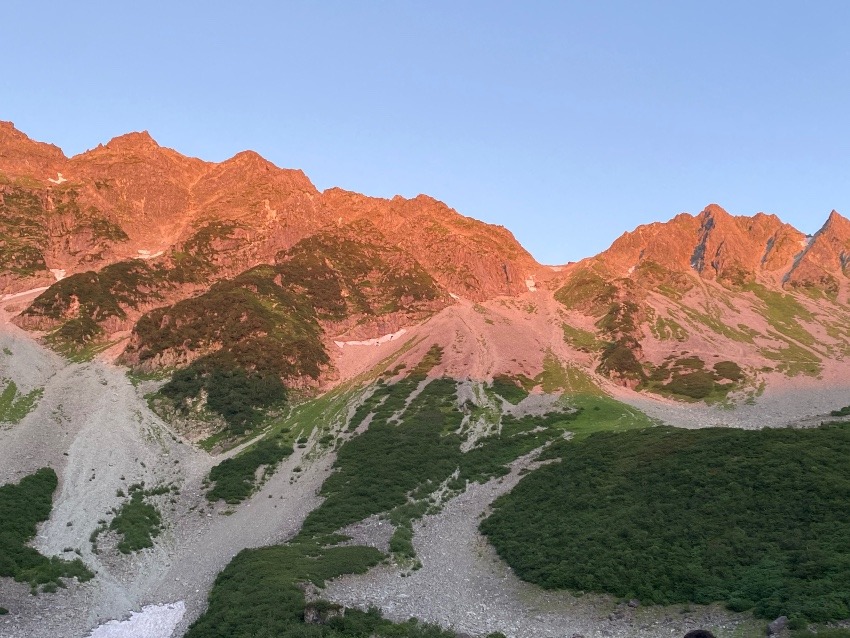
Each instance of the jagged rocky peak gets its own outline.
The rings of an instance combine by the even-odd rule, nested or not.
[[[19,175],[41,180],[40,193],[27,191],[26,197],[73,199],[73,216],[65,214],[67,228],[58,234],[40,226],[37,240],[15,247],[16,255],[24,250],[42,286],[53,267],[68,277],[85,270],[95,270],[129,259],[159,259],[163,268],[176,267],[173,256],[189,253],[201,262],[192,282],[206,284],[273,260],[275,255],[323,229],[369,219],[371,226],[361,228],[366,240],[377,234],[421,265],[444,290],[476,301],[526,292],[530,282],[547,274],[506,229],[465,217],[431,197],[380,199],[334,189],[320,193],[301,170],[281,168],[252,151],[243,151],[218,164],[186,156],[159,144],[147,131],[127,133],[67,160],[59,149],[33,142],[7,124],[0,131],[0,158],[18,153]],[[0,293],[33,287],[33,277],[8,268],[0,270]],[[44,155],[62,161],[62,189],[46,182],[60,171],[47,172],[39,162]],[[91,249],[71,251],[83,226],[99,237]]]
[[[850,221],[835,210],[832,210],[826,222],[818,234],[825,234],[833,237],[844,238],[850,236]]]
[[[0,172],[9,177],[29,177],[39,180],[58,179],[58,174],[65,166],[67,159],[62,150],[54,145],[33,140],[16,128],[12,122],[0,121]]]
[[[642,264],[654,264],[677,273],[694,273],[705,279],[717,280],[723,283],[740,284],[752,280],[764,272],[787,271],[805,239],[804,235],[774,215],[759,213],[754,216],[733,216],[716,204],[711,204],[696,216],[684,212],[667,222],[644,225],[624,234],[599,256],[600,260],[614,276],[640,275]]]
[[[112,149],[132,149],[141,148],[143,149],[160,148],[160,146],[153,138],[147,130],[142,131],[131,132],[112,138],[105,146]]]
[[[122,172],[157,170],[168,170],[174,175],[162,175],[172,179],[196,179],[199,174],[211,165],[197,158],[185,156],[175,150],[162,146],[146,131],[127,133],[113,138],[107,142],[71,158],[72,167],[83,175],[103,170],[105,164],[114,164],[122,166]]]
[[[699,216],[702,221],[700,241],[696,246],[692,260],[692,265],[702,277],[739,285],[756,278],[762,271],[787,270],[798,252],[804,235],[775,216],[761,213],[754,216],[732,216],[717,205],[710,205]]]
[[[850,273],[850,220],[833,210],[822,228],[810,239],[785,280],[790,287],[822,290],[830,295],[837,295]]]
[[[212,166],[195,187],[200,194],[212,190],[222,190],[222,186],[232,182],[232,186],[238,188],[247,195],[264,186],[272,186],[277,191],[298,191],[318,196],[318,191],[302,170],[296,169],[281,168],[254,151],[245,150],[218,164]]]
[[[667,222],[657,222],[639,226],[633,231],[624,233],[605,251],[597,257],[615,276],[624,276],[632,273],[642,262],[652,262],[673,271],[685,271],[689,269],[689,263],[696,235],[699,229],[699,222],[692,214],[683,213]]]

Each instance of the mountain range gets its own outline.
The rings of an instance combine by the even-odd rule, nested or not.
[[[430,197],[379,199],[335,188],[319,191],[301,170],[281,169],[250,150],[215,164],[161,146],[146,132],[123,135],[72,158],[0,121],[0,512],[25,512],[24,501],[43,504],[11,532],[0,526],[0,582],[0,602],[10,601],[9,636],[28,638],[58,631],[80,637],[107,620],[155,603],[167,637],[174,626],[191,638],[273,635],[266,605],[287,610],[273,628],[326,624],[340,635],[429,635],[409,624],[382,624],[415,616],[471,636],[597,635],[667,635],[702,624],[727,635],[745,635],[763,619],[786,613],[797,624],[845,619],[846,600],[826,609],[807,588],[750,586],[776,577],[770,559],[744,561],[744,585],[703,584],[677,590],[663,568],[657,582],[625,582],[662,564],[654,539],[639,553],[653,564],[620,573],[630,554],[576,577],[545,552],[565,539],[550,531],[526,554],[535,530],[567,528],[563,520],[535,520],[580,491],[553,474],[555,466],[590,472],[588,480],[612,504],[637,480],[653,496],[652,477],[634,475],[612,492],[594,469],[621,452],[620,468],[652,469],[663,454],[683,454],[702,445],[661,426],[807,427],[850,415],[845,357],[850,351],[850,222],[834,210],[811,237],[769,214],[734,216],[716,204],[626,232],[602,253],[565,265],[539,265],[507,229],[468,218]],[[762,455],[789,449],[781,434],[767,445],[705,433],[715,470],[774,477],[736,447],[751,445]],[[834,547],[813,550],[792,546],[787,578],[816,573]],[[818,433],[818,448],[793,468],[827,467],[847,442]],[[602,525],[615,536],[589,535],[607,549],[645,538],[646,530],[615,529],[617,520]],[[644,612],[638,598],[648,603],[697,605],[671,620],[669,607]],[[732,499],[744,509],[766,488],[750,484]],[[533,511],[512,515],[511,491],[516,484]],[[742,517],[729,555],[745,555]],[[843,502],[829,491],[836,482],[819,476],[827,504]],[[812,530],[796,529],[771,549],[808,537]],[[535,586],[570,589],[572,598],[553,598]],[[584,465],[573,456],[579,448],[597,455]],[[714,565],[710,545],[705,571],[732,573]],[[502,559],[523,579],[502,574]]]
[[[809,237],[772,215],[732,216],[714,203],[697,215],[684,214],[625,233],[603,253],[563,267],[540,266],[506,229],[469,219],[430,197],[378,199],[333,188],[320,193],[300,170],[280,169],[249,150],[216,165],[159,146],[147,133],[129,133],[70,159],[52,145],[32,141],[7,122],[0,125],[0,252],[0,293],[47,288],[15,318],[18,325],[35,330],[62,352],[94,351],[109,344],[122,362],[146,372],[219,362],[277,376],[296,387],[326,387],[345,380],[345,365],[337,365],[338,343],[377,339],[477,308],[474,304],[499,299],[527,316],[500,320],[512,328],[487,339],[488,349],[509,349],[532,315],[545,315],[530,328],[537,346],[524,349],[523,359],[496,357],[485,367],[465,369],[463,361],[447,357],[446,365],[455,375],[488,378],[497,375],[536,377],[548,351],[608,381],[659,394],[702,399],[755,389],[778,376],[815,375],[840,364],[848,348],[847,305],[850,292],[850,222],[833,210],[819,231]],[[279,363],[260,363],[254,355],[260,343]],[[704,355],[725,352],[722,373]],[[553,334],[540,334],[538,324],[562,326]],[[451,346],[452,335],[441,336],[441,347]]]

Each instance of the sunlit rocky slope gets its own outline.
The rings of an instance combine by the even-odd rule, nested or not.
[[[0,534],[10,560],[0,562],[0,634],[24,638],[55,634],[82,637],[99,624],[150,604],[172,604],[148,638],[178,636],[395,635],[621,636],[670,636],[704,625],[720,636],[751,636],[776,609],[800,623],[841,620],[845,603],[817,605],[817,587],[844,592],[843,570],[830,582],[808,579],[805,605],[755,592],[750,583],[700,582],[689,589],[650,581],[618,589],[602,576],[574,581],[566,568],[539,575],[531,558],[545,555],[542,548],[509,547],[528,535],[509,500],[490,528],[498,551],[527,582],[562,585],[573,592],[548,592],[516,578],[477,531],[481,517],[527,473],[562,485],[558,468],[580,466],[580,451],[607,458],[606,445],[626,455],[621,467],[656,467],[633,459],[669,455],[670,471],[687,494],[690,474],[675,465],[687,442],[647,447],[639,432],[662,423],[676,426],[803,427],[847,416],[850,388],[844,356],[850,346],[850,223],[835,211],[811,238],[770,215],[733,216],[716,206],[627,232],[602,254],[564,266],[540,266],[505,230],[463,216],[430,197],[379,199],[335,189],[320,192],[297,170],[280,169],[250,151],[216,165],[161,147],[147,133],[131,133],[73,158],[0,122],[0,510],[13,512],[15,534]],[[842,503],[843,467],[833,467],[846,438],[828,433],[795,444],[811,447],[793,470],[819,468],[817,504]],[[802,515],[785,543],[790,567],[743,575],[783,583],[824,563],[836,546],[797,548],[794,538],[821,538]],[[768,464],[791,485],[808,480],[775,465],[794,456],[747,456],[746,468]],[[623,529],[615,537],[659,545],[645,530]],[[394,624],[413,615],[444,629]],[[559,508],[538,488],[544,514]],[[659,604],[630,606],[608,594]],[[676,437],[674,430],[655,428],[652,437]],[[355,611],[377,605],[386,618]],[[773,454],[776,445],[753,444],[752,449]],[[724,456],[717,468],[739,467]]]
[[[811,238],[771,215],[733,216],[714,204],[695,216],[687,214],[627,232],[602,254],[564,267],[540,267],[506,230],[466,218],[431,198],[381,200],[336,189],[319,192],[301,171],[280,169],[248,150],[216,165],[161,147],[146,133],[132,133],[69,159],[53,146],[32,141],[8,123],[0,127],[0,176],[2,193],[0,291],[7,295],[46,287],[14,320],[60,351],[85,356],[107,347],[124,363],[143,372],[185,370],[202,386],[216,368],[253,378],[276,379],[291,387],[328,387],[345,380],[355,365],[339,344],[387,338],[444,312],[442,323],[485,300],[502,299],[501,331],[488,322],[471,331],[494,355],[490,366],[476,365],[474,353],[447,357],[452,374],[484,379],[503,374],[526,387],[539,372],[548,353],[619,385],[676,399],[746,400],[784,377],[832,377],[840,369],[850,336],[847,313],[850,222],[834,211]],[[453,345],[454,334],[442,334],[441,346]]]

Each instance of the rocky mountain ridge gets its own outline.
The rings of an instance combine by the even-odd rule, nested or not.
[[[96,267],[122,259],[151,259],[189,239],[200,228],[211,223],[228,223],[239,229],[233,236],[240,244],[241,258],[234,260],[231,274],[271,260],[276,254],[326,226],[341,225],[366,217],[393,242],[401,243],[416,259],[433,269],[436,280],[458,294],[478,299],[523,291],[526,277],[540,267],[504,228],[490,226],[462,216],[430,197],[379,199],[335,189],[320,193],[301,170],[280,169],[250,150],[217,164],[190,158],[158,145],[146,132],[128,134],[68,159],[55,147],[30,140],[7,122],[0,126],[0,170],[6,190],[24,189],[38,211],[45,227],[28,235],[28,245],[42,252],[42,259],[3,284],[3,292],[16,292],[35,283],[50,283],[50,271],[77,272],[87,266]],[[68,234],[54,229],[52,219],[60,206],[59,198],[73,199],[82,216],[90,213],[121,229],[122,235],[109,238],[109,250],[81,255],[79,250],[62,250],[56,241]],[[14,227],[3,232],[14,235]]]
[[[280,169],[250,150],[213,164],[159,146],[148,133],[130,133],[69,159],[55,147],[32,141],[8,123],[0,124],[0,252],[4,256],[0,284],[7,295],[42,286],[47,289],[17,315],[17,324],[40,332],[53,347],[76,356],[89,356],[108,346],[126,363],[147,373],[176,369],[193,382],[174,395],[195,406],[220,367],[265,384],[272,376],[298,388],[343,382],[355,364],[339,343],[376,343],[403,329],[432,337],[434,321],[450,308],[461,324],[440,338],[445,352],[468,352],[461,339],[472,339],[480,348],[497,348],[500,341],[529,342],[525,351],[484,369],[474,366],[475,354],[445,358],[454,376],[490,379],[502,375],[521,385],[542,372],[548,356],[590,373],[596,384],[613,383],[686,401],[752,397],[769,378],[819,374],[840,365],[850,346],[847,316],[850,223],[834,210],[821,230],[810,238],[773,215],[733,216],[714,203],[697,215],[684,214],[625,233],[601,254],[558,269],[540,266],[505,229],[464,217],[431,197],[380,199],[333,188],[320,193],[301,170]],[[486,316],[487,299],[524,312],[501,320],[511,328],[488,336],[490,324],[459,318],[470,310]]]

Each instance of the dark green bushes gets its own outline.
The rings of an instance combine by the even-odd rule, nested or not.
[[[740,367],[737,363],[730,361],[722,361],[715,364],[713,367],[717,377],[735,382],[736,382],[742,379],[744,375]]]
[[[501,555],[522,578],[546,587],[602,592],[659,604],[724,601],[735,610],[751,609],[765,619],[782,615],[816,622],[850,617],[850,477],[850,427],[833,426],[810,430],[743,431],[720,429],[685,431],[662,428],[613,434],[599,433],[579,442],[559,446],[563,462],[543,467],[522,480],[512,493],[499,500],[495,512],[481,527]]]
[[[25,395],[18,392],[17,386],[14,381],[9,381],[7,385],[0,392],[0,422],[15,424],[19,423],[29,412],[33,410],[43,393],[43,389],[39,388],[30,392]],[[3,380],[0,378],[0,387],[2,387]]]
[[[647,380],[647,387],[651,390],[664,394],[670,394],[688,399],[699,400],[703,399],[722,398],[737,387],[737,382],[744,378],[743,372],[737,363],[730,361],[722,361],[715,364],[712,369],[707,369],[703,360],[695,356],[675,359],[671,356],[653,371]]]
[[[231,222],[225,222],[215,221],[202,226],[176,250],[172,251],[170,255],[171,268],[167,275],[168,279],[176,283],[200,283],[205,281],[219,269],[218,262],[218,250],[226,240],[230,239],[237,229],[237,225]]]
[[[55,283],[35,299],[25,313],[32,316],[41,316],[57,320],[77,318],[98,324],[112,317],[126,318],[125,307],[138,308],[141,304],[162,298],[157,288],[164,276],[161,271],[140,260],[128,260],[107,266],[98,272],[91,271],[73,274]],[[70,309],[78,302],[79,306],[75,317],[65,317]]]
[[[207,493],[208,500],[215,501],[222,499],[231,504],[240,502],[249,496],[255,487],[255,480],[256,470],[262,466],[266,466],[267,472],[272,470],[285,458],[292,454],[293,450],[291,446],[276,440],[264,439],[237,456],[225,460],[212,468],[209,477],[215,484]]]
[[[601,275],[590,269],[587,269],[577,273],[561,288],[555,292],[555,299],[570,309],[575,309],[597,315],[604,313],[616,297],[618,291],[616,286],[610,283]]]
[[[597,371],[608,376],[614,375],[622,378],[640,381],[645,380],[645,373],[634,352],[639,345],[632,337],[623,337],[606,345],[603,349]]]
[[[389,547],[390,551],[395,555],[407,558],[411,558],[415,557],[415,551],[412,542],[413,534],[411,525],[409,523],[405,524],[399,524],[396,528],[390,540]]]
[[[326,480],[320,493],[327,499],[306,518],[302,531],[305,536],[328,534],[346,525],[406,503],[408,493],[429,480],[439,481],[453,473],[460,459],[460,438],[451,433],[459,426],[463,415],[453,406],[456,394],[454,381],[446,379],[431,381],[411,404],[405,413],[401,425],[386,420],[395,411],[384,403],[367,430],[341,447],[335,465],[337,471]],[[413,388],[405,384],[390,387],[401,404]]]
[[[697,371],[674,376],[672,380],[664,386],[671,393],[695,399],[701,399],[709,396],[714,389],[715,385],[713,375],[704,371]]]
[[[379,384],[369,401],[356,412],[352,424],[358,424],[371,412],[373,417],[368,430],[341,446],[335,465],[336,472],[325,481],[321,493],[327,499],[308,516],[302,529],[303,537],[320,537],[374,514],[395,511],[391,518],[398,527],[409,525],[409,520],[422,515],[426,510],[410,502],[414,494],[421,499],[457,472],[453,483],[461,490],[468,481],[481,481],[508,473],[507,465],[520,456],[558,437],[577,413],[555,413],[544,417],[502,418],[502,433],[481,439],[473,449],[465,453],[461,451],[462,437],[459,430],[464,414],[457,406],[456,382],[443,378],[431,380],[405,410],[406,399],[440,360],[441,350],[433,346],[407,378],[392,385]],[[397,531],[396,543],[402,553],[409,551],[404,532]],[[411,505],[409,516],[399,510]]]
[[[266,410],[282,405],[286,399],[286,390],[279,376],[271,372],[246,369],[239,366],[228,353],[217,353],[194,361],[188,368],[175,372],[171,379],[160,390],[161,395],[171,400],[177,409],[187,414],[192,408],[191,399],[196,399],[204,392],[207,399],[206,407],[223,417],[231,434],[239,435],[255,426],[263,417]]]
[[[398,249],[379,239],[380,234],[370,221],[361,220],[340,229],[318,233],[303,240],[277,257],[277,268],[284,285],[305,293],[321,319],[340,319],[353,314],[379,315],[400,310],[415,311],[423,308],[425,303],[438,299],[441,293],[436,283],[420,265]]]
[[[156,507],[144,501],[147,494],[140,483],[129,488],[130,499],[123,504],[110,524],[109,528],[122,536],[122,540],[118,544],[119,551],[125,554],[142,549],[153,546],[153,539],[161,532],[161,517]]]
[[[52,495],[58,483],[55,472],[50,468],[42,468],[33,474],[25,477],[19,483],[0,486],[0,576],[12,577],[16,580],[29,583],[34,588],[38,585],[60,585],[63,577],[76,577],[81,581],[89,580],[94,576],[79,559],[69,562],[55,557],[47,558],[26,544],[35,536],[37,523],[48,519],[52,508]]]
[[[261,636],[276,637],[332,638],[381,636],[404,638],[453,638],[455,634],[430,625],[422,625],[413,620],[398,625],[384,619],[376,609],[365,612],[348,609],[343,617],[328,618],[324,624],[305,624],[306,601],[299,583],[310,582],[320,586],[327,580],[343,574],[364,572],[382,560],[382,555],[377,549],[365,547],[339,547],[323,548],[310,543],[241,551],[217,578],[209,598],[208,610],[189,628],[186,638],[253,638]],[[324,601],[316,601],[309,605],[320,616],[335,607]]]
[[[494,392],[510,403],[516,405],[528,396],[528,392],[513,378],[503,375],[499,375],[494,378],[491,387]]]
[[[308,580],[318,584],[339,574],[363,572],[383,558],[376,550],[364,547],[325,547],[323,543],[339,543],[338,529],[374,514],[385,515],[396,527],[389,546],[395,555],[408,560],[414,557],[412,522],[435,506],[428,497],[443,483],[449,492],[463,490],[468,480],[483,480],[507,472],[506,465],[519,456],[559,436],[579,412],[516,419],[505,416],[500,434],[484,438],[472,451],[461,453],[463,411],[457,407],[457,384],[449,379],[434,379],[407,405],[411,394],[441,360],[441,348],[433,346],[407,377],[393,384],[377,383],[371,396],[355,411],[348,428],[353,430],[372,414],[368,430],[341,445],[333,472],[320,490],[326,501],[309,515],[299,536],[289,545],[241,552],[217,578],[206,613],[188,630],[187,638],[321,637],[325,638],[372,637],[453,638],[453,633],[412,621],[393,625],[376,611],[363,612],[347,609],[343,617],[331,617],[336,607],[322,600],[306,604],[299,583]],[[256,465],[246,462],[241,474],[244,488]],[[305,612],[319,616],[323,624],[305,623]],[[234,469],[241,457],[234,457]]]
[[[136,341],[134,348],[141,363],[168,352],[218,351],[241,367],[277,373],[281,377],[307,376],[316,377],[328,359],[320,340],[321,330],[307,301],[275,284],[273,280],[274,272],[267,267],[257,267],[233,279],[216,283],[206,293],[151,312],[141,318],[134,329]]]

